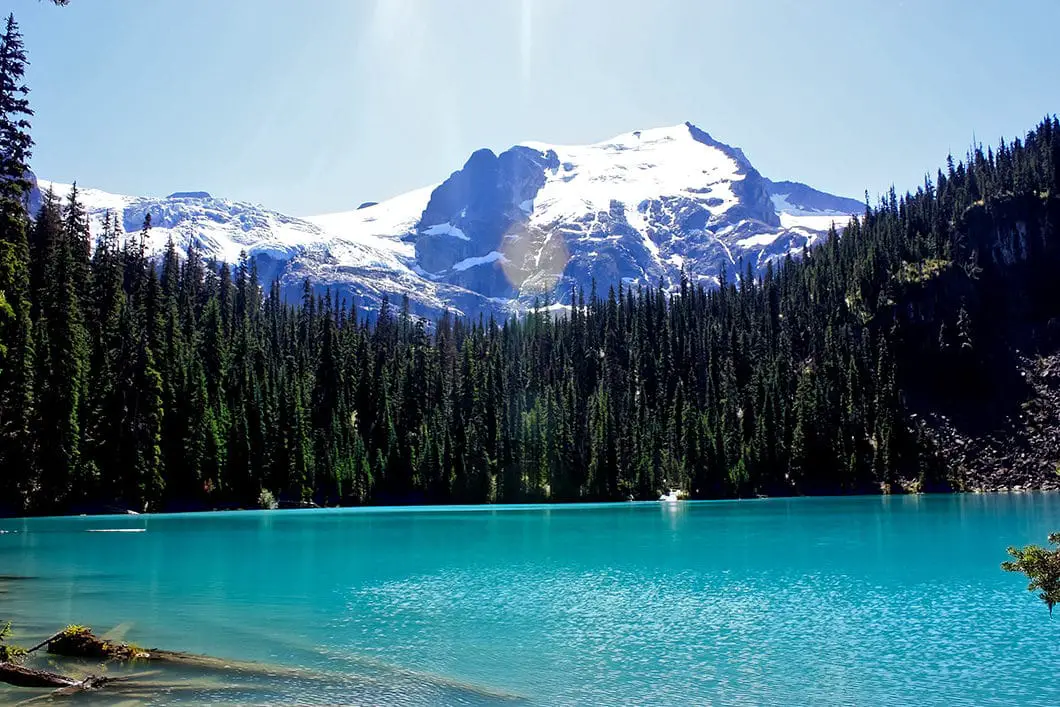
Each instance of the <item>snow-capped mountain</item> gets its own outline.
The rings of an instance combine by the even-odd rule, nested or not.
[[[107,211],[118,214],[126,233],[138,233],[147,212],[152,216],[151,251],[160,253],[170,238],[184,249],[194,244],[204,256],[234,262],[244,252],[256,259],[264,278],[278,277],[287,289],[299,292],[304,279],[357,297],[361,307],[374,310],[385,295],[394,301],[407,294],[416,312],[433,317],[446,308],[471,316],[493,313],[502,316],[545,300],[564,306],[578,286],[588,291],[594,281],[601,292],[618,283],[675,286],[684,270],[691,278],[714,282],[723,268],[734,269],[742,259],[756,267],[817,242],[833,222],[839,228],[865,208],[859,201],[827,194],[795,182],[773,182],[761,176],[740,150],[724,145],[689,123],[676,127],[632,132],[595,145],[565,147],[529,142],[498,154],[481,149],[443,183],[345,212],[296,219],[256,205],[217,198],[203,192],[179,192],[163,198],[123,196],[89,189],[79,191],[98,230]],[[69,186],[41,181],[40,188],[64,197]]]

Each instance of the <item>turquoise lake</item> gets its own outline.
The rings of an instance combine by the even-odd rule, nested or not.
[[[1007,545],[1039,543],[1060,527],[1060,494],[1016,494],[765,500],[703,503],[296,511],[11,520],[0,525],[0,615],[16,623],[19,643],[30,644],[75,621],[141,644],[299,669],[243,676],[145,698],[147,702],[415,705],[1059,705],[1060,623],[1026,588],[1026,579],[1000,571]],[[33,694],[0,688],[3,705]],[[99,692],[89,703],[109,704]]]

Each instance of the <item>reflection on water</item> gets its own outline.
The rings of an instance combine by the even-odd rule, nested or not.
[[[1052,677],[1058,626],[1018,579],[998,570],[1006,545],[1040,542],[1060,525],[1060,495],[768,500],[712,503],[633,503],[586,507],[316,511],[0,521],[0,556],[0,613],[16,622],[18,644],[32,644],[69,622],[89,623],[99,632],[145,645],[254,662],[217,670],[139,666],[111,671],[149,674],[80,701],[111,705],[120,697],[132,703],[461,705],[687,704],[1060,705],[1060,690]],[[38,693],[0,689],[0,703],[9,704]],[[82,674],[95,666],[63,664],[62,669]],[[140,533],[94,533],[87,530],[129,528]]]

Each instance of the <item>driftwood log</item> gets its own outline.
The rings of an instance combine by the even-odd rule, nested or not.
[[[109,682],[109,678],[90,676],[81,681],[55,673],[30,668],[9,662],[0,663],[0,681],[14,686],[28,688],[76,688],[86,690],[96,689]]]
[[[124,662],[134,660],[151,659],[150,653],[128,643],[108,641],[98,637],[85,627],[70,627],[48,639],[41,645],[47,645],[47,653],[69,657],[102,660],[116,660]]]
[[[75,626],[67,628],[33,648],[29,652],[46,645],[49,654],[72,658],[88,659],[103,662],[111,661],[126,662],[149,662],[155,664],[170,664],[196,668],[204,670],[258,672],[271,675],[282,669],[272,666],[264,666],[254,663],[226,660],[212,657],[158,649],[144,649],[130,643],[111,641],[97,636],[86,627]],[[292,674],[302,674],[296,670],[292,670]]]
[[[115,659],[124,661],[137,659],[143,652],[134,646],[124,643],[111,643],[98,638],[89,629],[82,627],[68,627],[22,653],[27,655],[47,645],[48,652],[64,656],[104,660]],[[114,680],[110,678],[92,676],[79,680],[60,674],[28,667],[15,662],[16,658],[5,658],[0,664],[0,682],[23,688],[49,688],[72,692],[95,690]],[[12,654],[5,652],[5,657]]]
[[[344,674],[220,658],[159,649],[143,650],[133,644],[96,637],[86,626],[70,626],[33,647],[30,651],[19,651],[14,655],[26,655],[46,646],[50,654],[97,662],[101,671],[112,661],[125,663],[134,661],[148,663],[161,669],[145,672],[107,677],[91,676],[81,679],[28,667],[9,660],[0,659],[0,682],[23,688],[46,690],[17,704],[21,706],[51,701],[56,697],[103,689],[115,697],[142,699],[162,694],[174,694],[175,690],[195,695],[200,690],[218,690],[217,678],[246,678],[255,676],[340,684],[349,677]],[[517,696],[485,689],[437,676],[422,674],[420,678],[433,684],[465,690],[503,701],[523,701]],[[166,673],[165,667],[177,668],[176,680],[154,679]],[[188,681],[186,675],[189,670],[202,675],[202,682]],[[224,688],[243,689],[244,682],[224,682]],[[365,676],[364,681],[374,683],[380,679]],[[417,674],[402,670],[401,674],[411,676]]]
[[[62,636],[65,631],[60,631],[29,649],[26,652],[27,654],[32,653],[38,650],[43,647],[47,646],[52,641]]]

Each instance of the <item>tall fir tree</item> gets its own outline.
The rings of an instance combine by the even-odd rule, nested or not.
[[[31,111],[24,79],[27,59],[19,27],[11,14],[7,20],[3,36],[0,40],[0,508],[17,511],[27,508],[38,483],[35,461],[35,437],[32,429],[34,357],[29,279],[28,218],[27,209],[30,187],[28,163],[33,143],[29,134]]]

